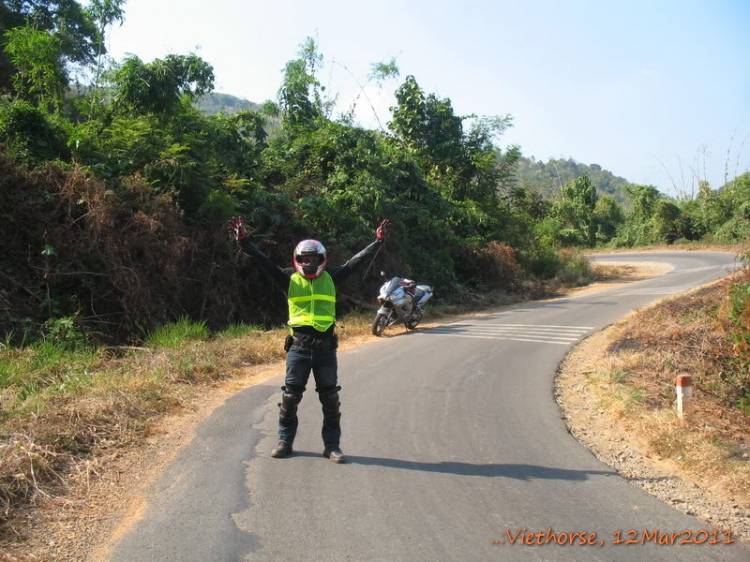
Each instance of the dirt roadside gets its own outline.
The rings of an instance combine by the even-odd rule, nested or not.
[[[568,355],[561,367],[556,380],[556,396],[570,433],[600,460],[614,469],[631,484],[645,490],[671,506],[706,523],[717,530],[731,530],[733,538],[750,545],[750,510],[730,495],[706,482],[698,482],[676,462],[647,453],[640,441],[638,432],[624,430],[622,421],[599,406],[601,397],[589,387],[588,375],[606,366],[609,354],[611,327],[588,338]]]
[[[15,547],[11,545],[0,554],[0,562],[33,561],[103,561],[109,548],[121,538],[141,516],[148,503],[147,492],[180,448],[191,441],[196,427],[231,396],[247,387],[267,381],[283,372],[284,366],[282,361],[247,369],[236,378],[212,384],[207,391],[195,399],[178,415],[167,417],[138,447],[116,453],[70,484],[70,494],[63,499],[50,498],[48,503],[28,514],[33,530],[33,538]],[[572,290],[563,297],[611,288],[664,273],[671,269],[663,264],[630,264],[623,269],[621,277],[610,282],[599,283],[580,289]],[[368,336],[348,341],[342,350],[365,344],[374,340]],[[585,409],[566,406],[566,415],[571,419],[585,414]],[[595,448],[595,443],[582,442],[591,448]],[[628,479],[628,471],[620,471]],[[502,308],[514,308],[517,304]]]

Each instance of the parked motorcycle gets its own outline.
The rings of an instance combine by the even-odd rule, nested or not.
[[[386,282],[381,286],[377,301],[381,304],[372,324],[372,333],[376,336],[380,337],[387,326],[397,323],[403,323],[407,330],[415,328],[421,321],[424,310],[424,306],[434,293],[433,288],[427,285],[418,285],[412,280],[396,277],[389,279],[380,271]]]

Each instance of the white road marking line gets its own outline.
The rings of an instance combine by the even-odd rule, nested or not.
[[[500,324],[487,324],[488,326],[509,327],[517,327],[540,328],[559,328],[575,330],[591,330],[595,327],[573,326],[549,325],[542,325],[534,324],[536,325],[522,324],[511,324],[504,323]],[[463,324],[459,322],[459,323],[448,324],[455,326],[459,325],[474,326],[479,326],[479,324]]]
[[[477,329],[455,329],[445,327],[441,328],[432,328],[432,330],[448,333],[463,334],[468,334],[475,333],[479,335],[505,335],[509,334],[518,335],[525,335],[542,338],[547,338],[574,341],[578,340],[583,334],[546,332],[531,330],[499,330]]]
[[[527,342],[540,343],[545,343],[570,346],[570,342],[561,341],[543,340],[494,336],[468,335],[445,333],[440,333],[433,330],[427,330],[419,332],[420,335],[431,335],[451,337],[476,338],[477,339],[489,339]]]
[[[479,329],[486,330],[531,330],[543,332],[555,333],[580,334],[588,332],[590,330],[563,329],[555,328],[533,327],[522,327],[499,325],[479,325],[457,324],[448,324],[447,326],[454,328]]]
[[[528,342],[535,343],[548,343],[569,346],[576,342],[594,327],[527,324],[474,324],[461,321],[426,330],[420,333],[427,335],[437,335],[441,336]]]
[[[548,334],[552,335],[557,334],[563,336],[574,336],[576,337],[585,335],[590,330],[561,330],[553,328],[520,328],[500,326],[473,326],[449,324],[440,327],[458,330],[477,330],[485,332],[533,332],[539,334]]]

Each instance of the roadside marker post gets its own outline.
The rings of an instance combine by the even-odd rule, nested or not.
[[[692,395],[692,377],[688,375],[678,375],[675,379],[675,385],[677,397],[677,409],[679,417],[684,420],[689,420],[692,414],[692,405],[691,401]]]

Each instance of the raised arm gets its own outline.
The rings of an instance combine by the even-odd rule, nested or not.
[[[384,219],[376,230],[376,240],[352,257],[344,264],[340,266],[331,266],[328,271],[336,284],[342,282],[366,263],[375,256],[385,242],[388,235],[391,221],[388,219]]]
[[[227,228],[233,238],[239,243],[240,247],[245,254],[251,257],[258,267],[268,275],[272,281],[281,287],[284,291],[288,290],[289,281],[291,273],[284,270],[277,265],[249,240],[249,234],[243,221],[242,217],[234,217],[230,220]]]

